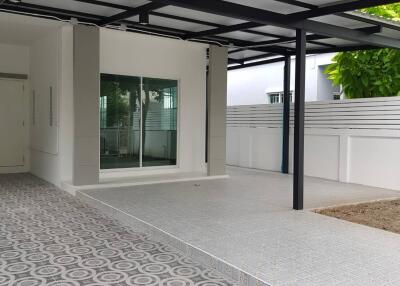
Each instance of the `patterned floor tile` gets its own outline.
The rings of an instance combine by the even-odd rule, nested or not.
[[[213,271],[189,259],[176,250],[164,244],[149,239],[147,235],[133,230],[120,224],[51,185],[29,174],[9,174],[0,176],[0,286],[37,286],[41,285],[56,286],[104,285],[123,286],[133,285],[138,286],[150,286],[154,285],[171,286],[228,286],[234,284]]]

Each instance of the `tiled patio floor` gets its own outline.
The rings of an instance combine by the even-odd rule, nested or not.
[[[246,286],[240,275],[246,273],[272,285],[297,285],[301,286],[316,285],[400,285],[400,235],[324,216],[308,211],[291,211],[291,177],[274,173],[235,169],[228,169],[232,178],[204,181],[184,182],[79,192],[79,196],[117,215],[127,221],[145,222],[153,232],[162,231],[165,238],[182,242],[182,250],[198,261],[206,262]],[[340,183],[318,179],[306,178],[305,185],[305,195],[306,207],[310,208],[386,198],[399,197],[399,192],[363,186]]]
[[[130,285],[139,286],[143,285],[184,286],[216,286],[233,285],[233,283],[223,278],[214,271],[192,261],[167,245],[149,239],[147,235],[121,225],[117,222],[101,214],[97,210],[82,203],[75,198],[28,174],[0,175],[0,286],[33,286],[50,285],[54,286],[101,285]]]

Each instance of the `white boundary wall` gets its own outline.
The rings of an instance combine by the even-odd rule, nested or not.
[[[305,175],[340,181],[400,190],[400,97],[381,98],[318,102],[306,103],[305,134]],[[227,118],[227,164],[231,165],[275,171],[280,171],[281,167],[282,141],[282,105],[248,105],[246,106],[234,106],[228,107]],[[291,119],[290,170],[292,170],[293,132],[293,105],[291,111]]]

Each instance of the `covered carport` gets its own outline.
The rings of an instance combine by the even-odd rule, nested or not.
[[[97,184],[76,193],[80,199],[159,241],[172,245],[194,260],[211,267],[230,277],[237,285],[363,285],[396,284],[400,278],[398,268],[400,264],[399,237],[394,234],[345,222],[304,211],[291,211],[328,205],[334,197],[335,204],[396,197],[396,191],[350,185],[304,177],[305,77],[305,54],[386,47],[400,49],[399,25],[351,11],[371,6],[398,2],[362,0],[352,1],[308,0],[304,2],[293,0],[246,1],[188,0],[123,1],[75,0],[51,1],[24,0],[22,1],[1,1],[0,10],[4,11],[83,24],[210,44],[208,75],[208,171],[210,176],[225,174],[225,123],[226,73],[228,69],[253,66],[278,61],[285,61],[285,96],[283,128],[283,173],[289,173],[289,85],[290,57],[296,56],[293,185],[290,177],[282,174],[235,169],[229,171],[234,175],[227,179],[135,186],[128,182],[123,187],[110,184],[108,188],[100,190]],[[77,41],[87,53],[79,55],[81,72],[75,75],[80,82],[85,81],[85,57],[98,53],[97,46],[85,46],[85,33]],[[304,206],[304,185],[318,199]],[[64,215],[67,219],[79,212],[72,208],[70,214]],[[42,202],[54,193],[45,191]],[[13,210],[24,214],[19,207],[12,204]],[[89,115],[84,113],[78,120],[85,121]],[[103,224],[101,219],[95,218],[96,223]],[[56,199],[61,203],[69,198]],[[93,142],[98,143],[98,137],[94,136]],[[82,210],[92,211],[85,205]],[[293,196],[293,206],[289,200]],[[197,285],[206,285],[200,281]],[[93,97],[98,100],[98,93]]]
[[[218,101],[213,101],[215,94],[219,93],[226,97],[224,83],[226,69],[220,67],[227,61],[231,69],[258,65],[278,61],[286,61],[284,85],[285,89],[283,131],[283,172],[288,173],[289,135],[289,88],[290,56],[296,55],[295,80],[295,102],[293,192],[293,209],[303,209],[304,177],[304,125],[305,59],[307,53],[320,53],[378,48],[400,48],[399,26],[387,21],[351,11],[373,6],[398,2],[393,0],[322,1],[316,0],[302,2],[294,0],[256,1],[199,1],[189,0],[175,1],[171,0],[135,1],[127,3],[92,0],[65,1],[50,3],[46,1],[1,1],[1,9],[15,13],[29,14],[39,17],[48,17],[100,26],[185,40],[203,42],[222,47],[226,53],[210,52],[209,75],[209,107],[208,121],[209,125],[209,134],[214,134],[213,128],[226,120],[221,116],[224,111],[224,106],[215,107]],[[216,154],[222,152],[220,138],[208,141],[208,151],[209,174],[222,174],[224,170],[221,154],[215,159]]]

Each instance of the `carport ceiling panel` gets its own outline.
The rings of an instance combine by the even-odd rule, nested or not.
[[[205,21],[217,24],[218,25],[233,25],[238,24],[246,22],[244,21],[233,18],[216,15],[214,14],[197,11],[184,8],[172,6],[167,6],[156,10],[155,11],[167,14],[184,17],[186,18],[199,20],[201,21]]]
[[[355,45],[356,43],[351,41],[335,38],[327,38],[329,39],[325,39],[317,40],[317,42],[319,42],[329,44],[337,46],[341,46],[343,47]]]
[[[330,5],[334,3],[339,1],[340,0],[301,0],[301,2],[317,6],[321,6]],[[340,1],[342,2],[350,2],[350,0],[343,0],[345,1]]]
[[[243,59],[251,57],[258,56],[264,54],[267,58],[267,54],[260,52],[249,50],[245,50],[235,53],[229,54],[230,59],[231,58],[238,59]]]
[[[56,1],[40,0],[24,0],[23,3],[31,4],[49,7],[53,8],[64,9],[78,12],[82,12],[92,14],[109,17],[110,16],[123,12],[123,10],[102,6],[91,4],[76,1],[72,0],[60,0]]]
[[[379,34],[387,37],[396,38],[400,39],[400,32],[392,29],[389,29],[384,27],[382,30],[382,33]]]
[[[308,9],[293,5],[287,4],[282,2],[271,0],[229,0],[228,2],[244,5],[255,8],[263,9],[269,11],[278,13],[283,14],[287,14],[299,12],[308,10]]]
[[[208,30],[218,27],[235,25],[246,21],[215,14],[210,10],[205,12],[169,5],[152,11],[159,14],[150,16],[150,24],[163,27],[169,28],[182,31],[194,32]],[[56,1],[38,0],[26,0],[22,3],[26,3],[81,12],[103,16],[109,16],[121,13],[123,10],[110,7],[85,3],[83,2],[97,2],[110,3],[132,7],[136,7],[150,3],[150,1],[115,0],[111,1],[99,0],[60,0]],[[238,4],[283,14],[288,13],[294,13],[302,11],[307,11],[307,9],[286,3],[293,0],[229,0],[232,5]],[[362,22],[333,15],[328,15],[313,19],[315,25],[319,22],[352,29],[369,26],[371,24],[366,24]],[[237,40],[248,41],[250,45],[259,41],[268,41],[270,38],[241,31],[235,31],[219,35]],[[275,27],[270,25],[262,25],[258,28],[249,28],[254,31],[267,33],[283,37],[294,37],[294,30],[291,29]],[[337,0],[309,0],[304,2],[322,7],[327,5],[338,4]],[[169,14],[189,19],[187,21],[174,19],[169,19],[168,15],[161,17],[160,13]],[[325,34],[335,35],[332,31],[324,33],[326,31],[320,28],[315,30]],[[210,23],[210,25],[190,22],[192,20],[197,20]],[[398,39],[399,33],[389,33],[393,38]],[[353,40],[348,35],[347,40]],[[137,22],[137,17],[132,19]],[[161,1],[167,4],[169,1]],[[333,30],[333,26],[327,28]],[[229,38],[224,42],[230,42]],[[70,12],[71,16],[75,12]],[[379,39],[375,39],[376,44]],[[340,1],[345,3],[349,1]],[[238,14],[239,19],[241,14]],[[308,25],[309,28],[313,26]]]
[[[285,37],[295,37],[296,32],[292,29],[287,29],[279,27],[273,26],[259,26],[261,27],[253,28],[250,30],[266,33],[268,33]]]
[[[319,48],[317,49],[324,48],[320,45],[318,45],[311,43],[307,42],[306,47],[308,49],[314,49]],[[288,43],[280,44],[281,47],[285,47],[294,49],[296,48],[296,44],[294,42],[292,43]]]
[[[144,0],[133,0],[135,1],[129,0],[105,0],[106,2],[111,3],[122,5],[124,6],[137,7],[150,3],[150,1]]]
[[[312,19],[319,22],[333,25],[348,28],[355,29],[372,26],[370,24],[360,21],[350,19],[334,15],[329,15],[325,16],[319,17]]]
[[[257,35],[255,35],[250,33],[238,31],[234,31],[236,32],[232,32],[220,34],[217,36],[221,36],[235,39],[242,40],[259,42],[264,41],[272,40],[277,39],[272,37],[268,37]]]
[[[157,15],[151,15],[150,13],[149,20],[150,24],[164,27],[168,28],[184,30],[192,32],[197,32],[214,28],[214,27],[210,26],[202,25],[185,21],[177,20],[169,18],[156,16]],[[136,16],[128,19],[126,20],[131,21],[138,22],[140,17]]]

